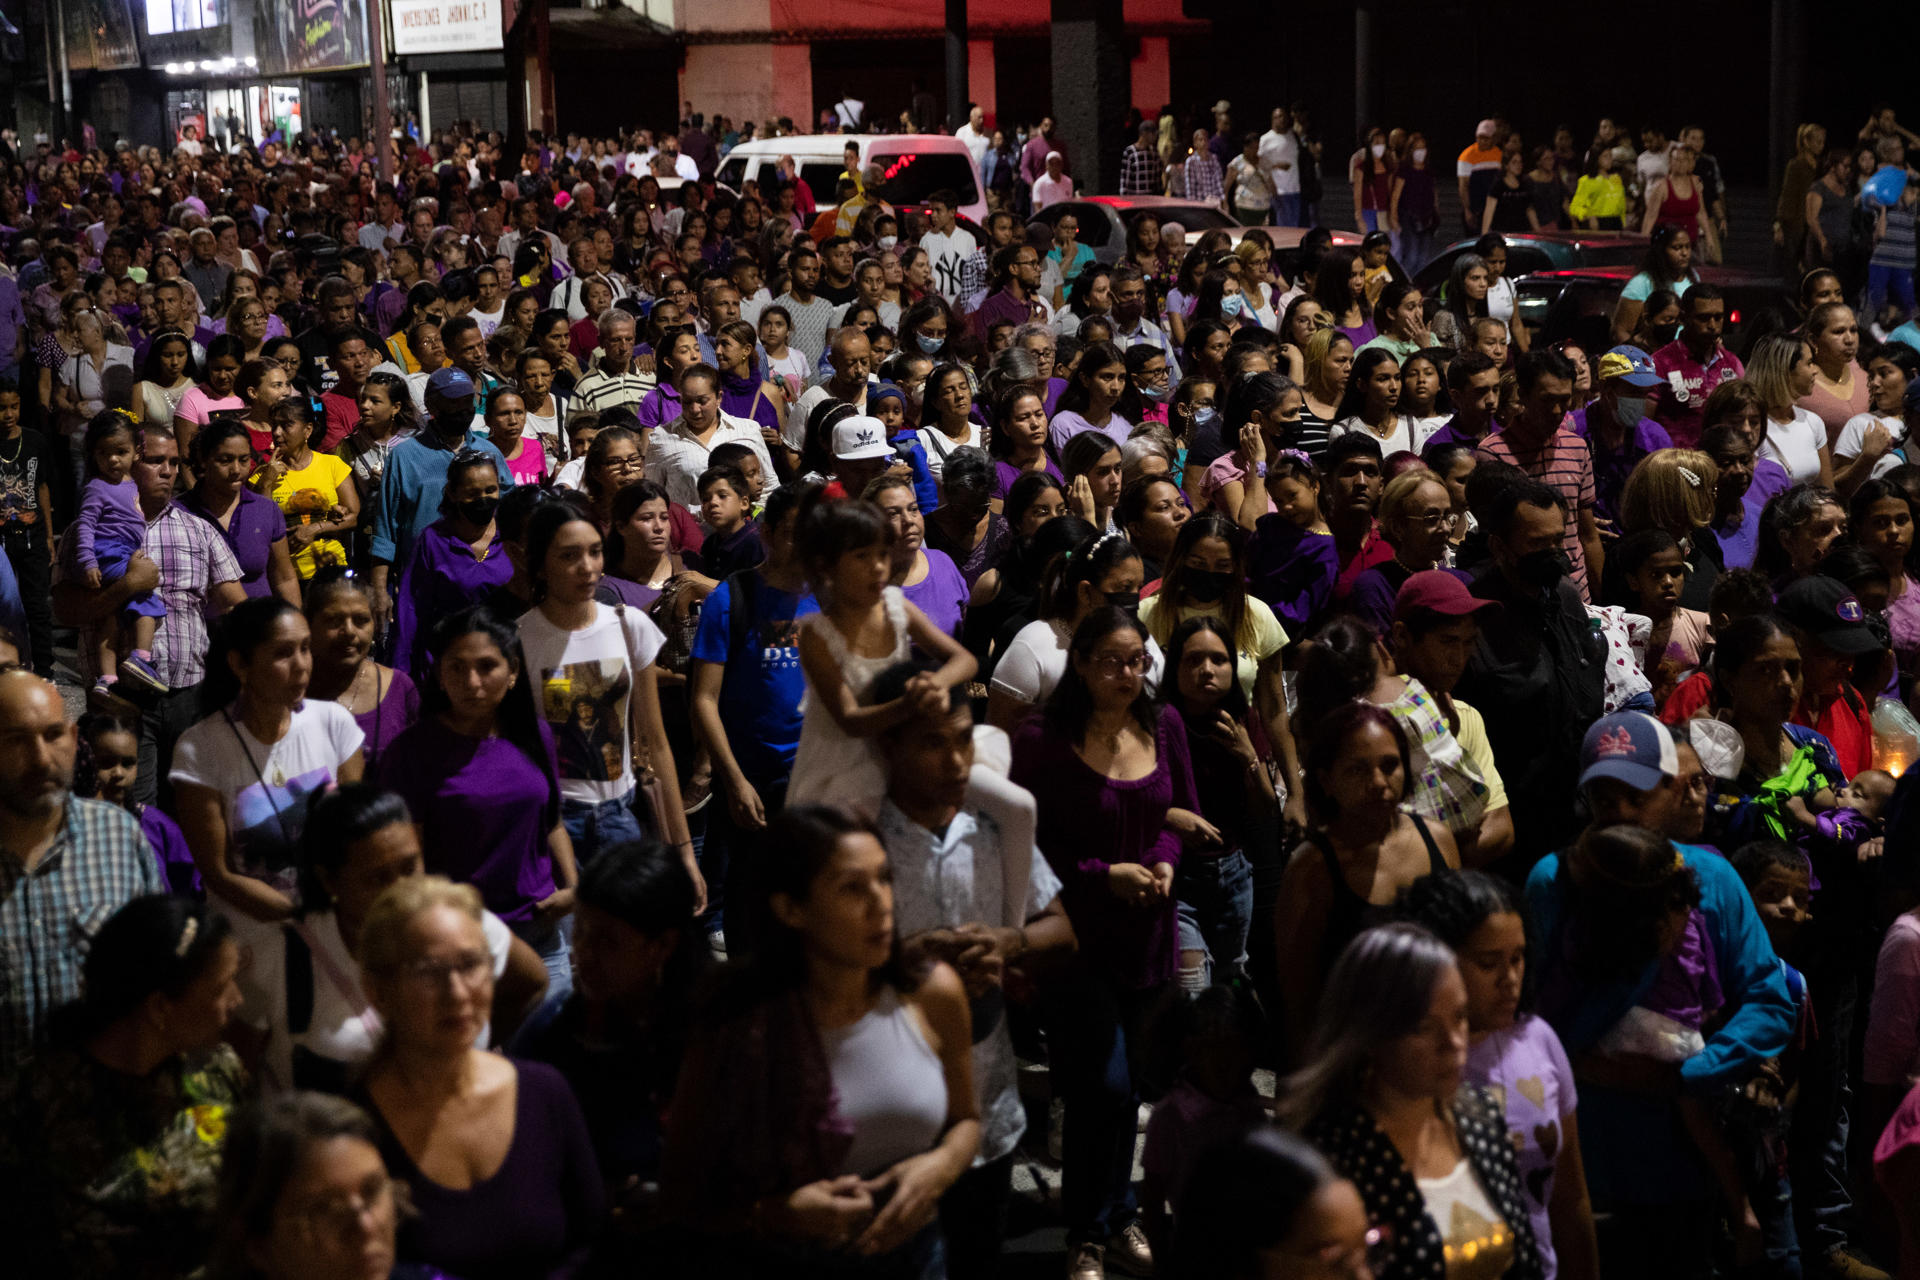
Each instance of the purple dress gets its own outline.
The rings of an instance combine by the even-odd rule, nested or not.
[[[1093,770],[1080,758],[1073,743],[1051,728],[1044,717],[1029,718],[1014,736],[1010,778],[1039,797],[1035,842],[1063,883],[1061,897],[1091,972],[1117,989],[1140,990],[1171,982],[1177,966],[1176,909],[1171,899],[1158,907],[1140,908],[1123,902],[1109,890],[1108,869],[1116,863],[1178,864],[1182,852],[1178,835],[1164,824],[1169,807],[1197,810],[1198,801],[1185,728],[1176,710],[1166,705],[1158,711],[1155,770],[1137,781],[1117,781]]]
[[[370,1097],[362,1093],[356,1099],[375,1119],[382,1157],[394,1177],[408,1186],[416,1214],[401,1226],[397,1247],[401,1262],[429,1267],[464,1280],[555,1280],[580,1274],[606,1210],[605,1190],[583,1115],[565,1079],[547,1064],[514,1060],[517,1079],[513,1136],[505,1160],[492,1175],[461,1191],[441,1186],[420,1170]]]
[[[923,552],[928,562],[928,574],[919,583],[902,587],[902,592],[906,599],[920,609],[937,629],[950,636],[958,636],[966,603],[970,594],[968,586],[951,558],[941,551],[928,549]]]

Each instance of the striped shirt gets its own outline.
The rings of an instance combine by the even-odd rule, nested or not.
[[[1596,491],[1591,456],[1585,440],[1565,427],[1560,427],[1538,448],[1522,446],[1503,429],[1484,438],[1476,450],[1476,457],[1514,465],[1559,494],[1567,507],[1567,521],[1563,545],[1573,565],[1572,581],[1584,601],[1591,601],[1584,550],[1579,537],[1579,514],[1596,508]]]
[[[114,805],[77,798],[68,800],[65,820],[51,847],[30,871],[16,852],[0,849],[0,979],[6,984],[0,999],[0,1070],[12,1070],[29,1051],[54,1010],[80,996],[85,945],[106,919],[134,897],[166,892],[155,855],[137,817]]]
[[[1199,151],[1188,157],[1184,166],[1187,199],[1211,203],[1220,203],[1224,198],[1223,178],[1219,161],[1208,151]]]
[[[213,586],[243,580],[243,569],[217,526],[171,503],[147,522],[142,550],[160,571],[160,584],[156,592],[167,613],[158,623],[153,651],[153,665],[170,688],[177,690],[197,685],[204,677],[210,643],[205,614]],[[80,654],[91,660],[107,627],[119,626],[118,614],[81,627]],[[63,538],[55,582],[84,579],[69,551],[75,540]]]
[[[1872,265],[1912,271],[1916,265],[1916,214],[1920,214],[1920,208],[1902,203],[1884,209],[1885,233],[1874,247],[1870,260]]]
[[[630,365],[626,373],[618,374],[599,368],[581,377],[574,387],[569,413],[593,412],[597,414],[616,407],[623,407],[637,411],[640,404],[657,385],[657,375],[642,372]]]

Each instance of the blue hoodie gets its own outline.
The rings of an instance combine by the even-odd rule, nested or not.
[[[1676,845],[1701,890],[1701,903],[1730,1019],[1679,1067],[1682,1092],[1701,1097],[1744,1082],[1762,1063],[1786,1050],[1796,1025],[1797,1004],[1744,884],[1725,858],[1698,846]],[[1668,1205],[1715,1199],[1716,1189],[1706,1165],[1687,1136],[1671,1099],[1581,1084],[1578,1110],[1584,1161],[1596,1208],[1613,1204]],[[1546,1016],[1575,1063],[1634,1005],[1652,984],[1660,963],[1656,959],[1636,980],[1599,985],[1565,982],[1572,999]],[[1543,990],[1566,959],[1566,895],[1571,887],[1558,854],[1545,857],[1529,875],[1525,892],[1537,949],[1533,960]]]

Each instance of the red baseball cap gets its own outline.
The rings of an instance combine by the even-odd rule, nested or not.
[[[1473,615],[1488,610],[1501,610],[1499,602],[1475,597],[1464,581],[1453,572],[1444,568],[1413,573],[1401,586],[1395,598],[1395,618],[1402,621],[1417,613],[1433,613],[1453,617]]]

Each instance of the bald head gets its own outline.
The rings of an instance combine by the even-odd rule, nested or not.
[[[837,330],[831,340],[829,359],[839,381],[843,384],[865,381],[871,369],[871,345],[865,334],[858,326],[850,325]]]
[[[59,693],[52,683],[30,672],[17,669],[0,674],[0,811],[15,819],[33,821],[63,810],[72,784],[78,732],[68,718]]]

